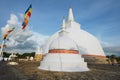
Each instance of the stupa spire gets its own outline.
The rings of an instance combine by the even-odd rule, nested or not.
[[[69,9],[68,17],[68,21],[74,21],[74,18],[71,6]]]

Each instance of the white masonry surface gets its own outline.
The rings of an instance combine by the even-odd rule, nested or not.
[[[84,58],[81,57],[81,53],[80,55],[79,53],[78,47],[74,40],[73,40],[70,38],[68,36],[69,33],[66,31],[64,25],[64,20],[63,22],[62,29],[59,33],[59,35],[56,39],[52,41],[50,45],[49,50],[69,50],[67,51],[71,50],[75,50],[78,51],[77,53],[61,53],[55,52],[57,53],[52,53],[52,52],[47,54],[40,63],[40,66],[37,68],[51,71],[56,71],[71,72],[78,72],[89,71],[88,66],[87,68],[87,64],[88,63],[84,62]]]
[[[98,56],[96,55],[101,56],[105,56],[104,52],[101,45],[100,46],[100,42],[97,40],[98,39],[91,34],[85,31],[80,28],[81,25],[75,21],[74,20],[72,9],[70,8],[69,10],[68,19],[65,23],[64,28],[65,26],[66,31],[69,32],[68,37],[75,41],[75,42],[78,46],[78,48],[80,52],[80,54],[94,55]],[[44,53],[48,53],[49,48],[52,41],[56,39],[59,35],[60,30],[58,31],[49,38],[44,47]]]

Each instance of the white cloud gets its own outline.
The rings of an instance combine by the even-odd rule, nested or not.
[[[9,20],[6,22],[10,25],[14,25],[18,24],[18,19],[16,15],[12,14],[10,16],[10,20]]]
[[[2,27],[1,31],[2,29],[2,34],[6,33],[9,29],[11,27],[20,28],[21,26],[21,24],[18,20],[17,16],[15,14],[11,14],[10,16],[10,20],[8,20],[6,25],[3,27]]]
[[[112,46],[114,45],[110,43],[105,41],[100,41],[100,42],[102,46],[103,47],[107,47]]]
[[[22,20],[24,16],[24,14],[22,13],[18,13],[19,16]]]
[[[109,55],[114,55],[112,54],[119,56],[120,56],[120,47],[118,46],[113,46],[111,47],[105,47],[103,48],[106,54]]]
[[[16,41],[20,43],[24,42],[26,40],[34,34],[30,31],[26,30],[24,31],[22,31],[14,32],[13,36],[15,37],[13,37],[15,40]]]
[[[41,46],[45,43],[46,39],[50,36],[46,36],[36,32],[33,32],[33,36],[31,36],[28,40],[36,41],[35,42],[39,45]]]
[[[5,51],[10,52],[20,53],[29,52],[35,52],[35,50],[38,45],[41,46],[45,43],[46,39],[50,36],[48,36],[32,31],[28,30],[22,31],[21,27],[21,23],[18,21],[18,17],[14,14],[11,14],[10,17],[9,21],[8,19],[6,26],[5,24],[5,27],[2,27],[2,34],[6,33],[11,26],[15,27],[15,30],[8,36],[9,40],[7,42],[6,40],[7,49],[6,47]]]

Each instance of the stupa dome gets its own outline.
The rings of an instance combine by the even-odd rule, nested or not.
[[[71,39],[69,37],[63,36],[61,36],[52,41],[49,47],[49,50],[56,49],[70,50],[78,50],[76,43]]]
[[[84,62],[84,58],[82,58],[78,51],[76,43],[70,38],[66,35],[68,34],[65,29],[64,25],[62,25],[62,29],[59,33],[58,37],[54,40],[52,41],[50,45],[48,54],[46,54],[46,55],[41,62],[40,66],[37,68],[41,69],[53,71],[57,71],[72,72],[76,72],[89,71],[88,66],[87,68],[87,64],[88,63]]]
[[[71,12],[71,8],[69,11],[69,14],[68,21],[65,22],[65,28],[68,33],[68,37],[75,41],[75,42],[78,46],[78,48],[81,54],[86,55],[92,55],[101,56],[105,56],[104,52],[101,45],[100,44],[99,40],[94,36],[86,31],[80,28],[81,25],[78,23],[74,21],[73,13]],[[59,32],[61,31],[57,31],[56,33],[51,36],[48,40],[45,45],[44,53],[48,53],[49,49],[50,45],[51,47],[51,42],[55,40],[59,35]],[[72,14],[72,17],[71,16],[70,14]],[[66,42],[67,44],[67,41]]]
[[[100,43],[98,39],[94,36],[86,31],[82,29],[81,30],[81,25],[75,21],[74,22],[73,12],[72,14],[72,9],[70,8],[69,10],[68,19],[65,23],[64,21],[64,26],[65,30],[68,32],[68,37],[74,41],[77,45],[77,48],[74,43],[68,46],[65,45],[68,44],[69,44],[69,40],[68,41],[65,37],[64,39],[66,39],[62,41],[65,41],[62,43],[65,43],[60,46],[59,47],[62,48],[69,49],[67,48],[71,49],[74,48],[72,49],[77,49],[78,46],[78,49],[81,55],[87,59],[89,58],[90,60],[91,58],[95,59],[96,62],[96,58],[101,58],[99,59],[104,58],[104,59],[106,58],[104,52]],[[60,38],[58,39],[57,39],[59,35],[60,30],[58,31],[50,37],[44,46],[44,53],[48,53],[49,51],[49,49],[58,48],[58,45],[57,43],[58,43]],[[70,41],[71,44],[73,42],[71,41]],[[63,46],[64,45],[66,46]]]

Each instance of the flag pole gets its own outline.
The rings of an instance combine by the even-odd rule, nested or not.
[[[3,59],[3,53],[2,53],[4,45],[4,41],[3,39],[0,51],[0,61],[4,60]]]

